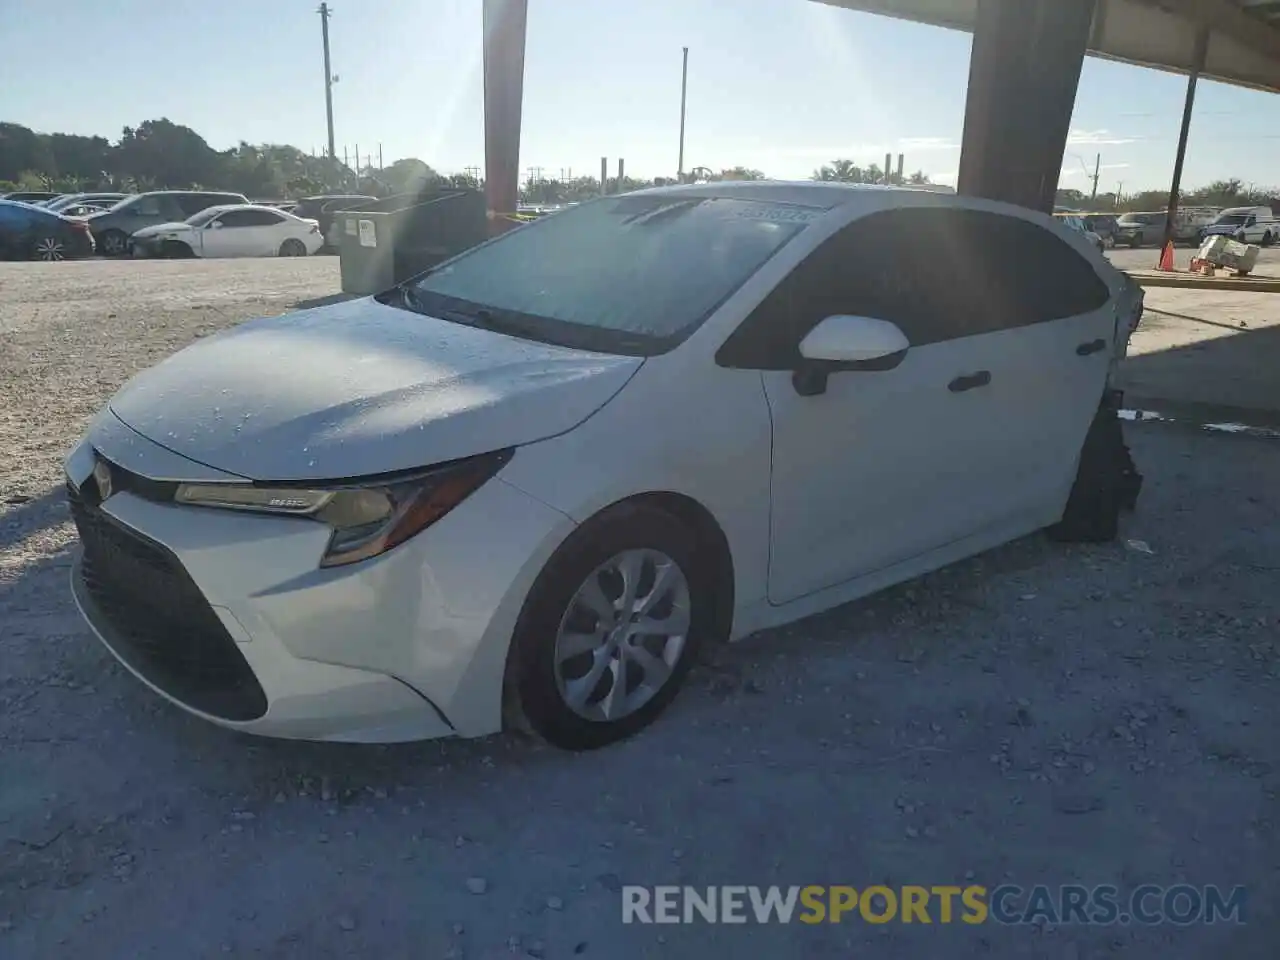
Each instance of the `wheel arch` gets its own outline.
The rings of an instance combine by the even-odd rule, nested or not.
[[[708,651],[720,645],[731,635],[735,605],[734,561],[728,539],[720,523],[706,506],[691,496],[670,491],[656,490],[632,494],[604,505],[570,530],[550,552],[523,597],[513,625],[513,633],[518,625],[544,571],[563,547],[578,533],[590,527],[598,518],[634,506],[645,506],[665,512],[693,534],[698,562],[707,562],[712,568],[715,622],[715,633],[709,640]],[[515,668],[516,644],[508,639],[502,681],[502,699],[503,727],[528,730],[519,710],[512,710],[512,683]]]
[[[699,563],[707,563],[711,568],[715,594],[716,633],[713,641],[720,642],[727,638],[731,632],[735,603],[735,571],[732,553],[727,536],[712,512],[702,503],[688,495],[669,491],[654,491],[631,496],[613,505],[642,504],[653,506],[674,517],[693,534]]]

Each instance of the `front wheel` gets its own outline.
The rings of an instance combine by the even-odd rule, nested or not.
[[[68,251],[64,242],[56,236],[51,235],[37,238],[33,245],[31,256],[33,259],[48,262],[61,261],[66,259]]]
[[[1261,240],[1261,246],[1265,247],[1269,247],[1274,243],[1274,238],[1271,232],[1267,231],[1263,236]]]
[[[507,678],[507,714],[515,724],[566,750],[596,749],[632,735],[654,721],[676,695],[706,638],[715,631],[716,619],[712,576],[705,563],[696,563],[697,546],[691,533],[670,514],[650,506],[622,505],[606,511],[574,532],[554,555],[536,581],[515,628]]]
[[[127,234],[114,228],[103,232],[99,239],[98,245],[105,256],[112,257],[121,257],[127,252]]]
[[[305,244],[301,241],[295,238],[289,238],[284,241],[279,250],[279,256],[284,257],[303,257],[307,255],[307,250]]]

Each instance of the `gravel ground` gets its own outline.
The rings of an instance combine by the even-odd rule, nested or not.
[[[173,710],[126,675],[80,625],[65,587],[72,537],[58,484],[61,457],[96,409],[130,373],[212,329],[333,293],[337,262],[316,261],[0,264],[0,648],[0,958],[399,957],[922,957],[1077,960],[1102,957],[1274,959],[1280,919],[1267,894],[1277,889],[1277,705],[1280,542],[1280,444],[1159,425],[1132,425],[1129,436],[1148,485],[1122,545],[1067,549],[1033,537],[870,599],[741,643],[699,674],[665,719],[640,738],[594,755],[569,756],[512,738],[375,748],[264,741],[230,734]],[[1243,884],[1251,890],[1245,926],[940,925],[622,926],[619,884],[966,884]]]

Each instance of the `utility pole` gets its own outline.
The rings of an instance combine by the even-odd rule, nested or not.
[[[355,166],[354,170],[357,184],[358,185],[360,178],[360,156],[358,142],[355,146]]]
[[[322,2],[317,10],[321,17],[325,79],[325,91],[328,145],[328,152],[331,160],[336,158],[333,114],[332,89],[334,78],[331,67],[329,36],[329,19],[332,13],[326,2]]]
[[[1095,170],[1092,179],[1091,203],[1096,201],[1100,175],[1100,162],[1101,158],[1100,153],[1096,155],[1095,166]]]
[[[379,142],[378,149],[379,162],[378,167],[379,171],[384,169],[382,144]]]
[[[689,47],[682,47],[682,73],[680,119],[679,130],[679,147],[677,180],[683,183],[684,163],[685,129],[687,93],[687,74]]]

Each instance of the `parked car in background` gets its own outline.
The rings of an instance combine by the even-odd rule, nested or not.
[[[0,195],[0,199],[2,199],[34,205],[41,205],[60,196],[58,193],[45,191],[17,191]]]
[[[1107,214],[1083,214],[1082,218],[1087,228],[1101,238],[1105,249],[1110,249],[1116,247],[1116,216]]]
[[[191,190],[187,191],[160,191],[144,193],[127,198],[104,212],[92,215],[87,219],[100,251],[107,256],[121,256],[128,253],[128,238],[139,229],[158,224],[181,222],[211,206],[230,204],[244,204],[248,202],[243,194],[224,192]]]
[[[94,241],[85,221],[71,218],[26,203],[0,200],[0,259],[35,260],[55,261],[88,257],[94,253]]]
[[[128,198],[130,194],[115,192],[83,192],[63,195],[45,204],[46,208],[56,212],[61,212],[69,207],[87,204],[94,204],[106,209]]]
[[[1167,212],[1133,212],[1121,214],[1116,221],[1116,241],[1118,245],[1134,248],[1145,246],[1159,246],[1162,240]]]
[[[332,252],[337,250],[339,243],[334,216],[339,211],[356,208],[365,203],[376,201],[376,197],[365,195],[323,195],[302,198],[298,201],[293,211],[297,216],[318,221],[321,234],[325,241],[324,251]]]
[[[1069,228],[1035,211],[972,197],[843,184],[760,182],[686,185],[597,198],[507,232],[377,296],[241,324],[190,346],[135,377],[109,400],[65,461],[67,499],[82,545],[70,581],[77,606],[105,646],[150,688],[198,716],[242,732],[349,742],[486,736],[510,721],[565,749],[599,747],[639,731],[666,710],[697,658],[713,645],[813,614],[1049,526],[1059,539],[1114,539],[1118,514],[1136,498],[1109,379],[1142,313],[1143,290]]]
[[[1280,235],[1280,224],[1269,207],[1239,207],[1225,209],[1211,222],[1200,230],[1200,241],[1212,236],[1227,235],[1240,242],[1270,246]]]
[[[205,258],[303,256],[317,253],[323,243],[316,220],[304,219],[271,207],[239,204],[210,207],[184,221],[144,227],[133,234],[129,241],[131,254],[136,257]]]
[[[1100,251],[1106,249],[1105,243],[1100,235],[1090,230],[1082,216],[1074,213],[1055,213],[1054,216],[1069,228],[1082,234]]]

